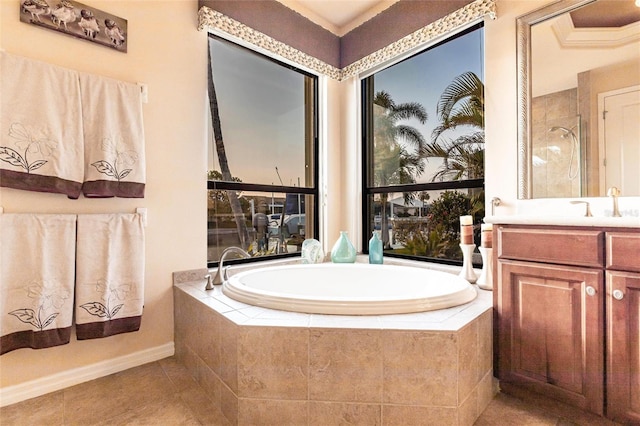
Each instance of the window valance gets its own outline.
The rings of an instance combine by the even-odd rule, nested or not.
[[[292,47],[206,6],[201,7],[198,13],[199,17],[199,30],[218,31],[222,32],[257,48],[281,57],[288,61],[336,80],[341,81],[371,69],[408,52],[418,47],[441,38],[486,16],[495,19],[496,15],[496,7],[495,0],[476,0],[471,3],[380,49],[342,68],[338,68]]]

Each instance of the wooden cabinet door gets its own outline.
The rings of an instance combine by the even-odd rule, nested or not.
[[[640,424],[640,274],[635,273],[607,271],[607,404],[607,417],[625,424]]]
[[[548,265],[529,262],[499,260],[498,265],[499,281],[497,311],[499,322],[499,358],[498,373],[502,386],[506,388],[509,384],[543,394],[598,414],[603,414],[604,369],[603,270],[576,267]]]

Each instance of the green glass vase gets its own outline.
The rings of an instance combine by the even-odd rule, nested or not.
[[[340,231],[340,236],[334,245],[331,251],[331,261],[334,263],[354,263],[356,259],[356,250],[355,248],[349,239],[346,231]]]

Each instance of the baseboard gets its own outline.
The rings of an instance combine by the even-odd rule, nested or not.
[[[175,351],[174,342],[169,343],[93,364],[69,370],[17,385],[0,388],[0,407],[9,405],[95,379],[168,357],[173,356]]]

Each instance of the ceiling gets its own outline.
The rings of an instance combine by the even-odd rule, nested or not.
[[[277,0],[281,3],[291,9],[296,11],[324,28],[339,36],[343,35],[375,16],[399,0]]]
[[[615,28],[624,26],[635,22],[640,21],[640,7],[636,6],[634,0],[600,0],[571,12],[571,16],[573,23],[576,28]]]
[[[342,36],[386,9],[399,0],[277,0],[282,4],[306,17],[317,24],[337,35]],[[599,0],[571,13],[574,24],[576,28],[611,27],[620,27],[640,20],[640,7],[635,6],[635,0]]]

